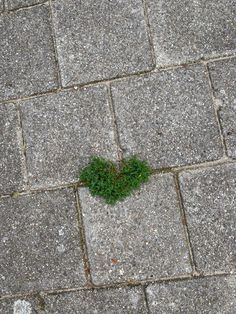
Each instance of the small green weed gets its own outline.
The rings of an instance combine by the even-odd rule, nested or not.
[[[123,160],[119,171],[114,162],[106,160],[102,158],[98,157],[94,157],[89,165],[82,170],[80,174],[80,180],[88,187],[90,191],[93,196],[97,195],[98,196],[103,197],[108,204],[115,204],[118,200],[122,200],[131,194],[133,190],[138,189],[142,183],[147,182],[149,177],[151,173],[151,169],[146,161],[142,161],[134,157],[127,159]]]

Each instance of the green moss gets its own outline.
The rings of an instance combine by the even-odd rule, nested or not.
[[[92,195],[97,196],[103,197],[108,204],[114,204],[118,201],[123,199],[131,194],[133,190],[138,189],[142,183],[147,182],[149,177],[151,173],[151,169],[146,161],[142,161],[134,157],[127,159],[123,160],[119,171],[116,166],[114,162],[98,157],[94,157],[89,165],[82,170],[80,175],[80,179],[89,189]]]

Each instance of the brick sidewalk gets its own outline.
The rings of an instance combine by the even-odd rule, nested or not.
[[[234,0],[197,1],[151,0],[51,0],[0,0],[0,290],[0,314],[62,313],[100,314],[205,313],[234,314],[236,310],[236,68],[236,4]],[[128,199],[113,206],[105,205],[102,200],[92,197],[78,180],[78,173],[95,154],[116,161],[134,154],[150,163],[154,171],[150,181]]]

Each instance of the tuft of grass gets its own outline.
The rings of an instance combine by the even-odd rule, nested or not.
[[[106,204],[114,204],[118,201],[122,200],[131,194],[135,190],[139,188],[141,184],[147,182],[149,177],[151,173],[151,169],[147,162],[140,160],[136,157],[132,157],[128,159],[124,159],[119,170],[114,162],[98,157],[93,157],[89,165],[82,170],[80,174],[80,180],[88,187],[90,191],[93,196],[99,196],[105,199]]]

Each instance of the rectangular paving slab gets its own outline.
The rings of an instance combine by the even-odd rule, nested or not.
[[[165,66],[175,64],[179,64],[203,58],[207,58],[234,53],[236,49],[236,29],[235,24],[236,4],[234,0],[220,0],[210,1],[200,0],[196,1],[188,0],[177,1],[171,0],[160,1],[152,0],[147,0],[149,18],[156,56],[157,66]]]
[[[10,10],[13,9],[17,9],[23,7],[31,6],[32,5],[39,4],[45,2],[45,0],[6,0],[7,4],[7,8]]]
[[[133,78],[112,84],[112,94],[121,144],[125,157],[134,154],[149,161],[154,168],[177,166],[213,160],[220,158],[223,153],[219,133],[217,121],[215,115],[206,72],[203,66],[197,65],[184,68],[180,68],[168,71],[163,71],[158,73],[137,78]]]
[[[73,90],[50,95],[25,101],[21,103],[24,136],[26,141],[26,153],[28,166],[30,185],[36,187],[48,186],[77,181],[79,170],[87,164],[91,156],[97,155],[105,157],[109,159],[116,159],[117,148],[115,143],[112,120],[107,95],[106,87],[101,86],[82,89],[77,91]]]
[[[23,189],[25,184],[24,179],[23,150],[22,137],[20,127],[18,119],[18,115],[17,108],[12,104],[0,105],[0,170],[0,194],[12,193],[12,192]]]
[[[52,289],[69,288],[81,286],[85,283],[83,268],[82,254],[80,248],[80,242],[74,194],[72,190],[61,189],[56,191],[44,192],[28,195],[22,195],[15,198],[4,198],[0,200],[0,240],[0,294],[5,294],[35,291],[47,289]]]
[[[153,176],[148,184],[144,185],[140,191],[138,191],[132,196],[114,206],[106,205],[99,199],[91,196],[88,190],[84,188],[80,189],[79,192],[85,228],[86,238],[93,282],[96,284],[101,284],[119,282],[132,280],[153,279],[169,276],[180,275],[191,272],[191,268],[189,263],[188,252],[184,234],[172,175],[166,174]]]
[[[144,16],[142,0],[111,1],[107,0],[88,0],[84,1],[70,0],[54,0],[52,4],[58,54],[63,86],[107,79],[115,77],[143,71],[150,70],[153,65],[151,53]]]
[[[48,5],[43,5],[17,11],[10,14],[5,14],[0,16],[0,74],[0,100],[3,99],[15,98],[28,95],[47,91],[57,87],[57,78],[56,67],[50,21],[49,10]]]
[[[223,127],[224,139],[225,137],[227,147],[228,155],[232,157],[236,158],[236,58],[232,58],[234,59],[223,60],[216,62],[209,63],[210,74],[219,111],[220,120]]]
[[[147,314],[143,291],[141,287],[136,287],[132,288],[128,287],[129,288],[109,289],[103,289],[88,291],[81,291],[48,296],[46,299],[46,304],[45,309],[47,314],[66,314],[64,313],[89,314],[97,313],[106,314]]]
[[[40,301],[36,298],[18,298],[16,299],[6,299],[0,300],[0,313],[3,314],[34,314],[32,313],[42,314],[46,312],[43,312],[44,303],[40,303]]]
[[[221,277],[212,277],[188,280],[151,285],[147,287],[147,296],[150,314],[168,314],[172,313],[174,314],[179,313],[198,314],[232,314],[235,312],[236,304],[236,276],[229,276]]]
[[[235,270],[235,266],[236,252],[235,248],[236,238],[236,210],[235,212],[236,204],[236,164],[231,164],[227,165],[220,165],[216,167],[183,173],[180,177],[180,183],[183,197],[184,207],[186,211],[186,216],[195,258],[198,270],[207,272],[222,271],[231,271]]]

